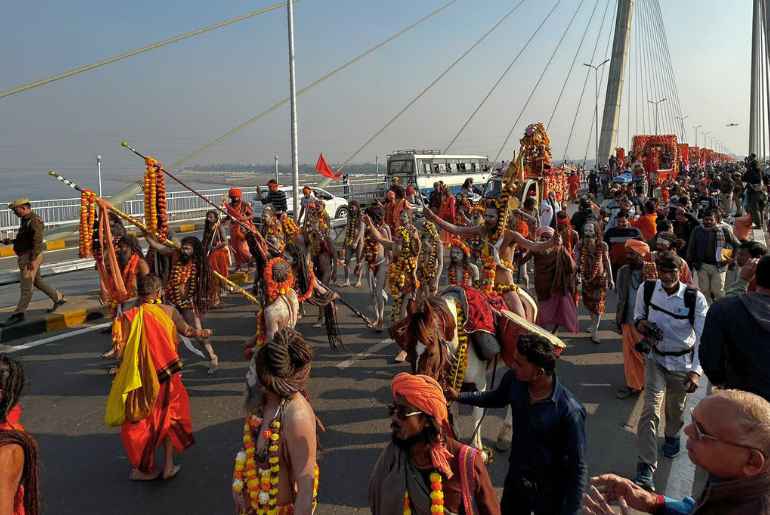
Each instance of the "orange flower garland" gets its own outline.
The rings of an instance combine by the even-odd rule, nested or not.
[[[272,303],[276,300],[278,296],[287,294],[290,289],[294,287],[294,277],[290,267],[286,280],[279,282],[275,281],[273,277],[273,267],[280,262],[286,263],[285,259],[278,257],[274,257],[267,262],[263,276],[266,286],[268,301]]]
[[[431,490],[430,496],[431,500],[431,514],[441,514],[445,513],[444,504],[444,497],[442,483],[442,478],[440,474],[436,472],[433,472],[429,475]],[[411,504],[409,499],[408,490],[406,490],[404,496],[403,515],[412,515]]]
[[[173,267],[170,278],[166,287],[166,300],[178,307],[184,307],[192,305],[196,287],[195,282],[190,280],[196,275],[197,268],[192,260],[185,264],[178,262]]]
[[[243,428],[243,448],[236,456],[234,466],[232,489],[236,495],[245,495],[249,507],[241,515],[256,512],[257,515],[277,515],[281,512],[277,505],[279,491],[280,473],[280,462],[281,424],[279,414],[270,424],[270,428],[262,432],[262,436],[266,442],[268,454],[267,463],[257,469],[255,436],[262,425],[262,419],[252,415],[246,418]],[[320,471],[317,463],[314,469],[313,496],[313,506],[317,506],[317,499]]]
[[[161,237],[165,238],[168,233],[168,219],[165,180],[161,163],[153,158],[149,157],[145,160],[146,168],[144,178],[144,205],[145,223],[150,231],[157,234]]]
[[[82,258],[91,257],[93,254],[93,229],[95,220],[96,206],[95,199],[96,195],[93,191],[86,190],[81,193],[80,227],[79,230],[79,256]]]

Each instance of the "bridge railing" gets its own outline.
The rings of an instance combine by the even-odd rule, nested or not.
[[[80,198],[72,198],[31,201],[32,210],[40,216],[48,230],[78,225],[80,215]],[[344,197],[349,200],[355,199],[364,204],[383,197],[386,189],[386,177],[373,176],[358,176],[347,181],[323,186],[323,189],[336,196]],[[172,191],[167,194],[169,222],[189,222],[203,219],[211,206],[189,191]],[[0,238],[13,238],[19,226],[19,220],[10,209],[0,209]],[[143,221],[144,217],[144,201],[143,194],[138,194],[135,198],[124,202],[120,207],[124,212]],[[206,199],[220,206],[227,197],[228,188],[198,190]],[[243,188],[244,201],[255,202],[258,197],[254,188]],[[306,182],[307,185],[316,186],[318,182]]]

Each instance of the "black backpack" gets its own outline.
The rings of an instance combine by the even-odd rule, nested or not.
[[[655,305],[655,309],[664,313],[673,318],[678,319],[687,318],[692,326],[694,327],[695,311],[698,289],[687,287],[684,293],[684,304],[688,309],[688,313],[686,317],[672,313]],[[648,281],[650,280],[644,282],[643,289],[644,287],[643,295],[645,310],[645,318],[649,318],[649,309],[654,291],[657,281]]]

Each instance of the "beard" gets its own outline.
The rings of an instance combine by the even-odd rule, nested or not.
[[[425,441],[424,433],[420,433],[416,435],[406,439],[400,439],[393,432],[392,437],[392,441],[398,448],[402,450],[407,451],[412,448],[416,444]]]
[[[131,257],[131,252],[128,252],[124,253],[122,252],[117,254],[117,257],[119,265],[121,269],[125,267],[128,263]]]
[[[180,260],[181,262],[186,264],[187,263],[191,260],[192,256],[182,252],[180,255]]]

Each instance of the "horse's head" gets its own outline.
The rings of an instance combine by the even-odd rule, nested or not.
[[[455,324],[453,318],[445,306],[443,300],[437,297],[429,297],[422,300],[400,325],[394,338],[407,353],[413,372],[430,376],[437,380],[441,380],[441,375],[447,365],[449,359],[447,350],[443,342],[452,338],[455,330]]]

